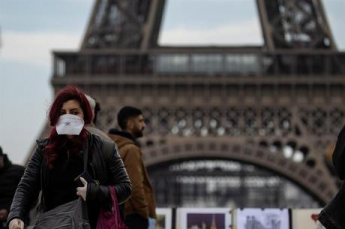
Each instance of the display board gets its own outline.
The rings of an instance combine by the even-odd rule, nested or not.
[[[236,209],[236,223],[237,229],[290,229],[289,220],[289,213],[288,209],[263,209],[248,208],[244,209]]]
[[[176,228],[183,229],[226,229],[231,228],[232,224],[231,219],[231,209],[227,208],[178,208],[177,211],[176,224]]]
[[[306,228],[311,229],[325,229],[317,219],[318,215],[321,211],[321,209],[293,209],[291,210],[292,218],[292,228],[295,229],[304,229]]]

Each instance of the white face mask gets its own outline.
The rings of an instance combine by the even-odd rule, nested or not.
[[[76,115],[69,114],[65,114],[60,116],[58,122],[56,126],[56,130],[59,136],[60,135],[79,135],[84,126],[84,120],[80,117]]]

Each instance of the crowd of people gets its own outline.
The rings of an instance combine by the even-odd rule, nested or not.
[[[48,212],[53,212],[61,206],[76,200],[82,199],[86,207],[88,228],[98,228],[99,215],[102,209],[111,210],[118,207],[122,219],[129,229],[142,228],[149,228],[149,222],[156,218],[156,204],[154,192],[143,159],[138,138],[143,137],[145,126],[143,114],[139,108],[128,106],[122,107],[117,114],[118,128],[111,128],[107,134],[96,128],[97,115],[101,105],[89,95],[84,94],[77,86],[69,85],[60,90],[56,95],[50,107],[49,113],[50,135],[46,138],[37,140],[37,145],[26,167],[12,164],[6,155],[0,150],[0,229],[22,229],[30,225],[29,211],[37,205],[38,218]],[[118,206],[112,206],[112,195],[111,190],[115,190]],[[107,152],[106,147],[112,149]]]

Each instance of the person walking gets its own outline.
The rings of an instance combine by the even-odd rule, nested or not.
[[[131,184],[123,163],[119,155],[113,142],[108,142],[103,140],[98,136],[91,133],[86,130],[84,124],[89,124],[93,119],[93,114],[90,106],[83,92],[75,86],[70,85],[61,89],[57,94],[51,106],[49,113],[49,120],[52,128],[48,138],[37,141],[37,146],[28,164],[24,174],[17,188],[10,210],[8,218],[9,229],[24,229],[24,224],[23,219],[37,199],[39,195],[40,191],[42,191],[39,208],[39,212],[46,212],[64,204],[75,200],[81,197],[86,204],[88,212],[90,226],[92,229],[96,228],[99,213],[101,208],[110,208],[109,203],[112,203],[110,190],[108,186],[114,186],[118,202],[122,203],[128,199],[131,194]],[[85,168],[88,175],[80,177],[81,174],[85,174]],[[89,156],[84,161],[84,154]],[[103,149],[110,149],[109,153]],[[86,165],[83,164],[87,161]]]
[[[7,155],[8,154],[4,154],[2,149],[0,146],[0,229],[4,229],[7,228],[7,219],[10,208],[15,191],[19,182],[24,173],[25,168],[23,166],[19,165],[12,164]]]
[[[129,106],[124,106],[119,112],[117,117],[118,123],[122,131],[115,129],[110,129],[108,135],[117,145],[119,149],[121,158],[122,158],[132,184],[132,195],[126,203],[125,201],[125,224],[131,229],[147,229],[149,226],[149,218],[156,219],[156,202],[153,188],[146,169],[143,162],[141,149],[137,139],[143,136],[143,132],[146,126],[144,120],[141,110],[137,108]]]
[[[101,110],[100,105],[95,99],[90,96],[85,94],[86,97],[88,101],[93,112],[93,119],[91,123],[85,126],[86,129],[93,134],[96,135],[100,136],[103,140],[112,141],[107,134],[102,131],[98,128],[96,126],[98,115],[99,111]]]

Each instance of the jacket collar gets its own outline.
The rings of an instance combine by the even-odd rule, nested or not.
[[[122,131],[120,131],[114,128],[113,128],[111,129],[110,129],[108,133],[114,135],[118,135],[126,138],[132,140],[135,144],[136,145],[139,147],[140,147],[140,144],[133,135],[128,132]]]

